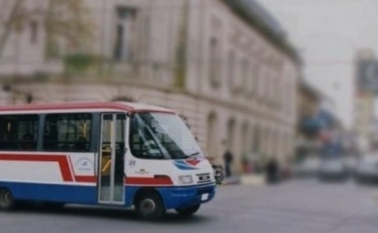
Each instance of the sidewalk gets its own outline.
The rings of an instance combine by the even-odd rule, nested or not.
[[[224,179],[223,184],[224,186],[235,185],[261,185],[265,184],[265,176],[263,175],[250,174],[246,175],[242,175],[234,176],[227,178]]]

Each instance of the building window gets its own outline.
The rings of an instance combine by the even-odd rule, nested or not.
[[[249,85],[250,78],[251,80],[249,69],[250,71],[250,62],[248,58],[243,58],[245,59],[242,59],[241,63],[242,81],[242,87],[244,87],[247,93]]]
[[[261,134],[259,130],[259,127],[257,126],[255,126],[253,134],[253,140],[252,145],[253,145],[252,149],[253,150],[251,151],[256,153],[260,151],[260,139],[261,135],[259,134]]]
[[[244,66],[243,61],[244,59],[239,56],[238,58],[237,56],[237,64],[235,72],[235,76],[233,79],[233,89],[235,93],[240,93],[243,87],[244,73]]]
[[[275,102],[276,88],[277,82],[276,84],[277,80],[275,74],[272,74],[270,77],[270,81],[269,94],[269,98],[271,103],[274,104]]]
[[[92,114],[87,113],[81,114],[55,114],[47,115],[45,123],[44,134],[44,139],[43,146],[45,151],[51,151],[74,152],[86,152],[90,151],[91,131]]]
[[[264,78],[263,97],[265,101],[269,101],[270,93],[270,88],[271,84],[270,82],[271,80],[271,76],[270,71],[266,70]]]
[[[227,76],[229,86],[231,90],[233,90],[235,85],[234,84],[236,78],[235,75],[236,56],[235,51],[231,50],[230,49],[228,56],[228,78]]]
[[[259,93],[259,86],[261,81],[260,78],[260,74],[261,70],[259,64],[257,62],[254,64],[253,71],[253,79],[252,86],[253,84],[252,89],[254,94],[258,95]]]
[[[282,78],[278,73],[277,80],[276,90],[275,97],[275,101],[277,105],[282,106],[280,102],[281,101],[282,91]]]
[[[211,85],[214,87],[219,87],[221,84],[221,76],[222,72],[221,71],[222,67],[221,65],[222,61],[221,60],[221,40],[223,31],[222,27],[222,23],[217,17],[213,16],[212,16],[210,20],[210,33],[209,50],[210,48],[209,54],[210,68],[209,66],[210,71],[209,74]]]
[[[253,94],[255,82],[255,64],[251,61],[249,64],[248,74],[249,76],[246,85],[246,89],[249,96],[251,96]]]
[[[210,39],[210,55],[209,53],[210,59],[210,81],[213,87],[219,87],[220,83],[220,74],[221,74],[220,70],[221,66],[220,61],[219,44],[218,40],[214,37]]]
[[[264,96],[264,91],[265,91],[264,89],[266,80],[265,76],[266,72],[265,73],[265,68],[262,68],[259,79],[258,94],[259,98],[261,98],[261,100]]]
[[[11,151],[15,150],[20,151],[34,151],[37,149],[38,129],[39,119],[38,115],[6,115],[0,117],[0,150],[3,151],[9,150]]]
[[[286,86],[285,91],[286,95],[285,96],[285,108],[286,116],[289,116],[290,115],[291,107],[291,102],[290,104],[291,98],[291,94],[290,92],[291,90],[289,82],[288,82],[284,85]]]
[[[292,81],[290,85],[290,113],[289,113],[291,118],[292,117],[294,116],[294,115],[296,103],[296,99],[295,82]]]
[[[31,36],[30,38],[31,44],[35,45],[38,41],[38,33],[39,25],[37,21],[35,20],[34,20],[30,22],[30,34],[31,32],[30,36]]]
[[[133,9],[125,8],[116,8],[117,15],[115,27],[115,45],[113,55],[114,61],[123,61],[130,62],[133,58],[134,54],[136,30],[135,32],[135,24],[136,14]]]

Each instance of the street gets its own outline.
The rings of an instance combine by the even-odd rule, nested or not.
[[[109,232],[113,233],[136,232],[140,233],[155,232],[177,232],[184,233],[188,232],[215,233],[225,232],[292,233],[321,233],[325,232],[340,233],[376,233],[378,226],[378,203],[374,198],[378,192],[377,188],[366,186],[356,186],[352,181],[344,184],[334,184],[320,183],[314,180],[293,180],[274,186],[228,186],[219,188],[216,199],[211,203],[204,205],[197,215],[189,219],[182,218],[172,212],[160,222],[147,222],[138,220],[132,211],[101,209],[85,207],[67,207],[63,210],[54,212],[39,210],[20,210],[10,213],[0,213],[1,232],[14,233],[38,233],[42,232],[57,233],[66,233],[70,232],[81,233]]]

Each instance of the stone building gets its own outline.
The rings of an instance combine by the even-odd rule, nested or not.
[[[80,9],[67,9],[63,6],[54,6],[50,0],[25,0],[25,9],[40,8],[43,13],[33,15],[25,24],[22,30],[11,32],[0,60],[0,76],[7,93],[1,96],[3,103],[15,104],[27,101],[25,96],[29,94],[29,101],[38,102],[82,101],[110,101],[117,98],[124,98],[173,108],[186,119],[208,157],[214,158],[217,163],[221,163],[224,151],[229,147],[235,156],[234,171],[239,173],[242,168],[242,155],[256,152],[263,157],[275,157],[284,163],[293,153],[297,107],[297,86],[301,63],[294,49],[285,39],[285,33],[273,17],[254,0],[78,0],[82,5]],[[79,40],[76,44],[66,35],[53,37],[45,19],[55,22],[65,15],[71,16],[80,14],[79,22],[70,21],[73,36],[82,34],[78,26],[91,22],[91,38]],[[82,30],[90,28],[82,26]]]
[[[371,49],[361,49],[357,51],[355,59],[355,74],[354,87],[355,91],[354,96],[354,116],[353,129],[360,139],[366,141],[370,141],[372,134],[372,129],[374,124],[375,112],[375,103],[376,95],[378,88],[377,84],[378,76],[378,67],[377,58],[375,52]]]

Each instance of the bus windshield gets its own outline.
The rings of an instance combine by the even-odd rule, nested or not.
[[[136,113],[131,117],[130,130],[130,145],[132,154],[138,158],[151,159],[186,159],[194,156],[198,157],[203,155],[196,141],[188,128],[182,119],[178,116],[173,114],[159,113],[147,113]]]

